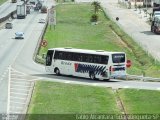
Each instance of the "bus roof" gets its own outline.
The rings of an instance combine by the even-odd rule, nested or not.
[[[121,53],[125,54],[125,52],[114,52],[102,50],[92,50],[84,49],[70,48],[51,48],[47,50],[52,50],[63,51],[72,52],[79,53],[83,53],[96,54],[104,55],[108,54],[112,54]]]

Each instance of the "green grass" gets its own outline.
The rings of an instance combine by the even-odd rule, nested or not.
[[[98,49],[110,51],[121,51],[126,52],[127,56],[127,58],[131,60],[132,62],[132,67],[126,70],[130,74],[135,74],[142,75],[143,72],[147,76],[160,77],[160,64],[159,62],[155,62],[153,58],[147,55],[145,51],[143,51],[141,47],[130,37],[126,34],[113,22],[105,15],[103,11],[100,11],[98,15],[99,15],[99,24],[97,25],[91,25],[90,20],[90,18],[93,13],[93,6],[90,5],[92,4],[60,4],[56,6],[56,8],[57,24],[55,30],[52,28],[51,30],[49,26],[48,27],[45,34],[44,39],[48,40],[48,46],[44,48],[44,47],[41,48],[39,52],[39,56],[46,52],[48,48],[61,47],[69,47],[85,49]],[[125,45],[120,42],[117,37],[113,32],[113,31],[120,37],[125,44]]]
[[[0,0],[0,5],[7,1],[8,0]]]
[[[79,85],[60,83],[54,82],[38,81],[36,83],[34,91],[31,102],[29,106],[27,120],[48,120],[52,119],[59,120],[75,120],[77,116],[76,115],[79,117],[80,114],[110,114],[114,115],[121,114],[116,102],[115,97],[116,94],[109,88],[98,87],[92,86],[83,85]],[[135,89],[120,89],[118,93],[122,101],[125,108],[127,114],[139,114],[137,115],[144,114],[149,114],[156,115],[160,114],[160,107],[159,109],[160,103],[160,91],[145,90]]]
[[[135,89],[123,89],[119,90],[119,93],[124,104],[124,106],[128,114],[160,114],[160,91],[143,90]]]
[[[35,88],[29,108],[28,113],[29,114],[118,114],[119,112],[118,108],[117,108],[114,94],[112,90],[113,89],[108,88],[94,87],[90,86],[78,85],[66,84],[62,83],[38,81],[36,84]],[[30,117],[34,119],[34,116],[31,115]]]

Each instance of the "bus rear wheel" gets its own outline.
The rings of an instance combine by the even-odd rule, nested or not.
[[[92,71],[89,76],[90,76],[90,79],[95,80],[95,75]]]
[[[55,73],[56,75],[60,75],[60,71],[57,67],[55,70]]]

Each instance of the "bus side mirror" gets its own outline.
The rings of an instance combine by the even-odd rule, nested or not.
[[[131,61],[132,60],[127,60],[126,65],[127,68],[130,68],[132,64]]]
[[[44,59],[46,59],[46,54],[44,52],[42,55],[43,60]]]

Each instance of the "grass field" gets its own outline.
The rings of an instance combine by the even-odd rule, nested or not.
[[[48,120],[52,119],[59,120],[75,120],[78,114],[113,114],[121,114],[120,112],[120,108],[118,107],[115,99],[115,95],[111,88],[107,88],[91,86],[79,85],[61,83],[51,82],[41,81],[37,81],[36,84],[35,88],[30,105],[29,106],[28,112],[28,116],[27,120]],[[131,89],[119,89],[118,92],[126,111],[126,113],[132,115],[132,114],[137,115],[159,115],[160,113],[160,107],[159,109],[160,103],[160,91],[143,90]]]
[[[91,113],[98,114],[116,114],[120,113],[118,107],[117,109],[115,97],[113,92],[112,89],[108,88],[95,87],[89,86],[79,85],[75,85],[60,83],[40,81],[36,83],[36,85],[32,99],[30,105],[28,113],[35,114],[93,114]]]
[[[143,90],[135,89],[121,89],[123,90],[119,90],[119,93],[124,104],[126,110],[128,114],[160,114],[160,91]]]
[[[41,48],[39,52],[39,56],[46,52],[48,48],[59,47],[72,47],[76,48],[93,49],[98,49],[110,51],[121,51],[126,52],[127,56],[132,62],[132,67],[126,70],[130,74],[135,74],[142,75],[143,72],[146,76],[149,76],[160,77],[160,66],[159,62],[155,62],[153,58],[149,57],[138,45],[113,22],[105,15],[103,11],[99,11],[99,24],[97,25],[91,25],[90,21],[90,17],[93,13],[93,9],[91,5],[89,4],[60,4],[56,6],[57,15],[56,13],[57,19],[57,24],[54,31],[53,26],[51,30],[49,25],[47,29],[44,37],[48,42],[48,46],[44,48],[44,47]],[[121,38],[121,40],[118,39]]]
[[[0,5],[7,1],[8,0],[0,0]]]

